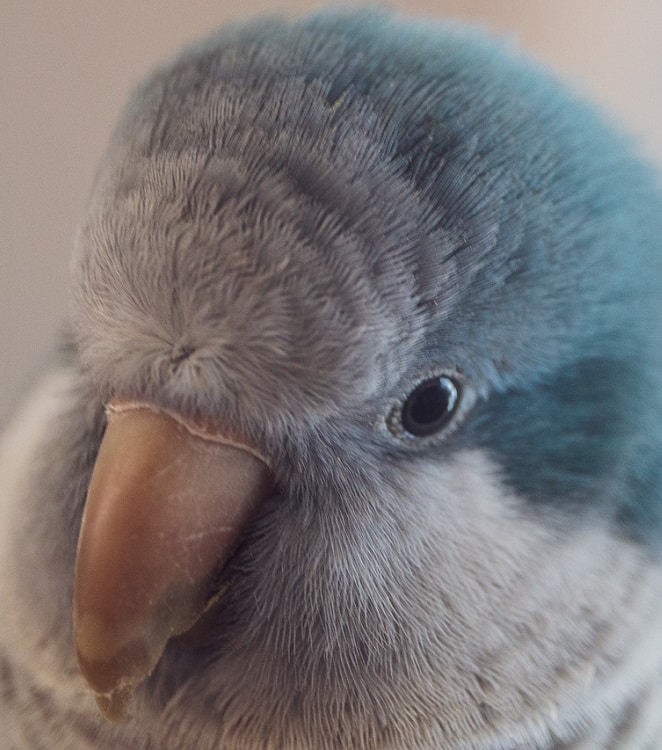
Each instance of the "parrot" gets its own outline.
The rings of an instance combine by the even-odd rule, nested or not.
[[[321,9],[300,18],[265,17],[229,24],[162,63],[132,94],[109,141],[74,240],[69,307],[53,351],[2,425],[0,459],[0,745],[6,750],[615,750],[658,750],[662,744],[662,202],[657,170],[630,135],[579,91],[511,44],[458,21],[409,19],[393,11]]]

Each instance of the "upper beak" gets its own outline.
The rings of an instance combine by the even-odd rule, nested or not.
[[[107,408],[108,422],[89,486],[78,543],[73,606],[75,643],[81,671],[96,695],[100,709],[108,718],[119,719],[133,689],[153,671],[169,638],[191,628],[215,593],[213,579],[232,553],[241,534],[272,487],[274,477],[265,460],[250,446],[145,404],[112,402]]]

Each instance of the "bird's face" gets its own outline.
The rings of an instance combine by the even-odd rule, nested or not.
[[[346,94],[333,101],[325,85],[290,76],[246,86],[216,86],[189,61],[155,78],[126,116],[99,175],[75,258],[73,321],[83,372],[108,416],[79,531],[74,589],[74,634],[81,667],[106,714],[126,713],[130,733],[232,747],[493,747],[507,736],[531,746],[605,706],[612,666],[637,651],[622,605],[646,563],[638,547],[615,533],[587,499],[599,493],[609,452],[561,482],[572,445],[548,450],[548,440],[571,433],[581,442],[600,405],[599,390],[571,356],[591,314],[569,302],[594,284],[578,266],[554,267],[554,232],[535,236],[523,174],[481,152],[480,138],[454,131],[446,155],[427,166],[425,153],[435,155],[432,125],[424,144],[425,111],[412,126],[418,166],[405,156],[401,127],[364,96]],[[539,222],[563,218],[560,245],[586,210],[544,197],[551,172],[540,182]],[[583,505],[581,520],[552,501]],[[566,399],[562,418],[551,408],[555,398]]]

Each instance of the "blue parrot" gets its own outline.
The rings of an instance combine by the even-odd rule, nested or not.
[[[226,27],[154,72],[131,97],[102,160],[74,247],[69,318],[49,365],[4,430],[0,450],[0,732],[5,748],[180,750],[652,750],[662,747],[662,200],[657,177],[625,135],[537,64],[478,32],[448,23],[411,22],[385,11],[326,11],[294,21],[267,19]]]

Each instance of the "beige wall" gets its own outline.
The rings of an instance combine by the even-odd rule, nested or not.
[[[154,63],[177,50],[182,43],[209,30],[225,20],[278,9],[293,15],[316,5],[305,0],[271,3],[252,0],[231,3],[219,0],[0,0],[0,415],[49,344],[65,310],[68,257],[75,226],[82,209],[95,165],[127,91]],[[646,147],[662,165],[662,4],[657,0],[455,0],[397,0],[388,4],[418,15],[451,16],[473,19],[511,37],[568,76],[643,136]]]

